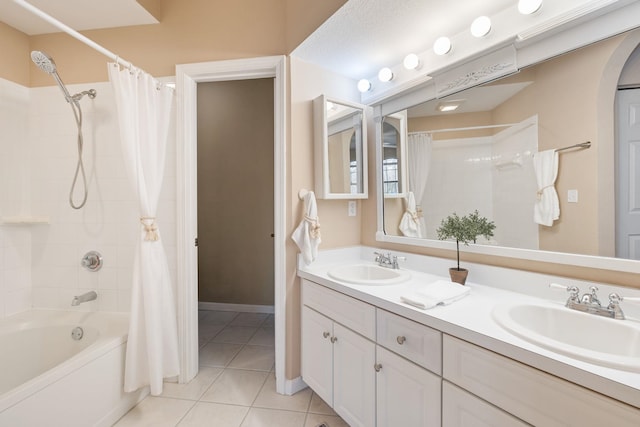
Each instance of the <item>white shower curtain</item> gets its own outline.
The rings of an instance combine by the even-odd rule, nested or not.
[[[124,391],[129,392],[149,384],[152,396],[162,394],[163,378],[178,376],[179,364],[175,305],[167,259],[156,220],[156,213],[164,171],[166,147],[173,99],[173,89],[160,84],[151,76],[137,69],[120,69],[116,63],[109,63],[108,68],[110,80],[114,89],[125,165],[139,202],[141,228],[134,259],[130,323],[126,355]]]
[[[432,143],[432,139],[430,134],[423,132],[409,134],[407,139],[408,149],[408,172],[409,190],[414,194],[416,205],[417,216],[419,223],[418,229],[419,235],[414,237],[426,238],[426,226],[422,213],[423,199],[429,173],[431,159]]]

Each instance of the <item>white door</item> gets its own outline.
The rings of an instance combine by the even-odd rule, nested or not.
[[[377,427],[428,427],[441,425],[441,378],[424,369],[377,345],[377,423]]]
[[[301,355],[301,367],[302,377],[306,384],[313,389],[316,394],[332,407],[333,404],[333,346],[331,340],[333,336],[333,324],[332,320],[324,316],[305,306],[302,307],[302,332]]]
[[[338,324],[334,324],[334,392],[333,409],[352,427],[370,427],[375,426],[375,344],[363,337],[350,330],[345,328]]]
[[[630,89],[626,90],[619,90],[617,96],[617,145],[616,174],[617,189],[616,198],[616,257],[640,260],[640,89]]]

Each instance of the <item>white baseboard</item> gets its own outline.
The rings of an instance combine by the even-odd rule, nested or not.
[[[274,306],[262,305],[236,304],[223,303],[207,302],[198,302],[198,309],[201,310],[229,311],[261,313],[274,314]]]
[[[284,394],[288,395],[292,395],[308,387],[306,383],[302,379],[302,377],[298,377],[292,380],[286,379],[285,382],[285,387]]]

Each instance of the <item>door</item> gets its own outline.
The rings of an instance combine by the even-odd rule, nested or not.
[[[263,78],[199,83],[197,101],[198,127],[198,158],[197,162],[198,198],[198,296],[200,302],[261,306],[274,306],[274,163],[274,84],[272,78]]]
[[[617,99],[617,133],[616,146],[617,150],[616,163],[616,257],[629,259],[640,260],[640,89],[618,90]]]
[[[333,346],[334,356],[334,388],[333,409],[352,427],[370,427],[375,425],[375,344],[362,336],[334,322],[334,342]]]
[[[333,407],[333,346],[331,340],[333,336],[333,321],[304,305],[302,311],[302,321],[301,366],[301,371],[302,377],[306,384],[313,389],[316,394],[329,405]]]

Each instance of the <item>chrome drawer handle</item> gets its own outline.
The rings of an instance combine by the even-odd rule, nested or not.
[[[330,339],[332,343],[334,343],[338,340],[337,337],[333,336],[334,337],[330,337],[332,338]]]
[[[406,338],[403,336],[398,336],[397,339],[397,343],[401,345],[406,341]]]
[[[378,363],[374,365],[374,368],[376,372],[380,372],[382,368],[382,365]]]
[[[324,338],[328,338],[330,336],[330,332],[323,332],[323,336]]]

